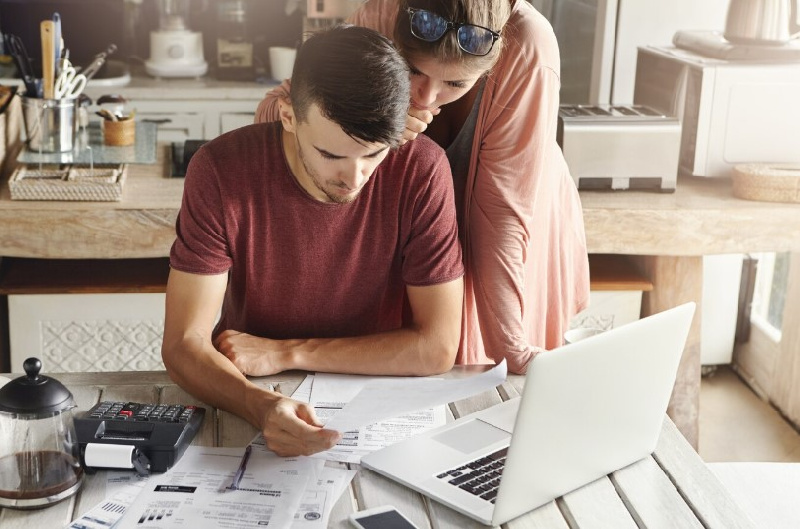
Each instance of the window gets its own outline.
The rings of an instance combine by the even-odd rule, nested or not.
[[[764,253],[752,255],[758,260],[758,267],[751,311],[751,319],[754,324],[758,325],[778,342],[780,341],[785,299],[788,283],[788,276],[790,261],[790,253]]]

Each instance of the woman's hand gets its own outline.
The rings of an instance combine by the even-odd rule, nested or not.
[[[427,109],[423,110],[411,106],[408,111],[406,126],[401,143],[403,144],[414,139],[420,134],[424,132],[435,116],[439,114],[440,110],[439,108],[435,109],[432,111]]]
[[[257,337],[249,334],[232,330],[225,330],[214,341],[215,348],[228,358],[242,374],[253,376],[264,376],[276,374],[290,368],[282,363],[283,356],[283,348],[280,341]]]

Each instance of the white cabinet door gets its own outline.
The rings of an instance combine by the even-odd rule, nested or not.
[[[136,117],[142,121],[149,121],[158,124],[158,133],[157,137],[159,142],[182,142],[188,139],[206,139],[205,130],[205,116],[201,114],[156,113],[143,112],[139,112]]]
[[[252,124],[254,123],[254,113],[224,113],[220,115],[220,133],[225,133],[240,127]]]
[[[42,360],[45,372],[63,372],[157,370],[163,369],[160,352],[163,330],[165,293],[103,293],[99,294],[28,294],[8,295],[11,366],[18,370],[26,358],[34,356]]]

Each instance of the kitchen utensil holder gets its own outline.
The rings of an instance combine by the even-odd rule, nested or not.
[[[135,143],[136,124],[134,119],[127,119],[119,121],[103,120],[102,125],[104,144],[110,146],[129,146]]]

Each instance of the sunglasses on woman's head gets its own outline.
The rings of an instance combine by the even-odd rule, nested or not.
[[[455,30],[457,34],[457,41],[460,49],[469,54],[479,56],[485,56],[492,50],[494,43],[499,39],[500,34],[487,28],[472,24],[452,22],[430,11],[408,7],[407,11],[410,18],[411,32],[414,37],[427,42],[434,42],[439,40],[450,30]]]

